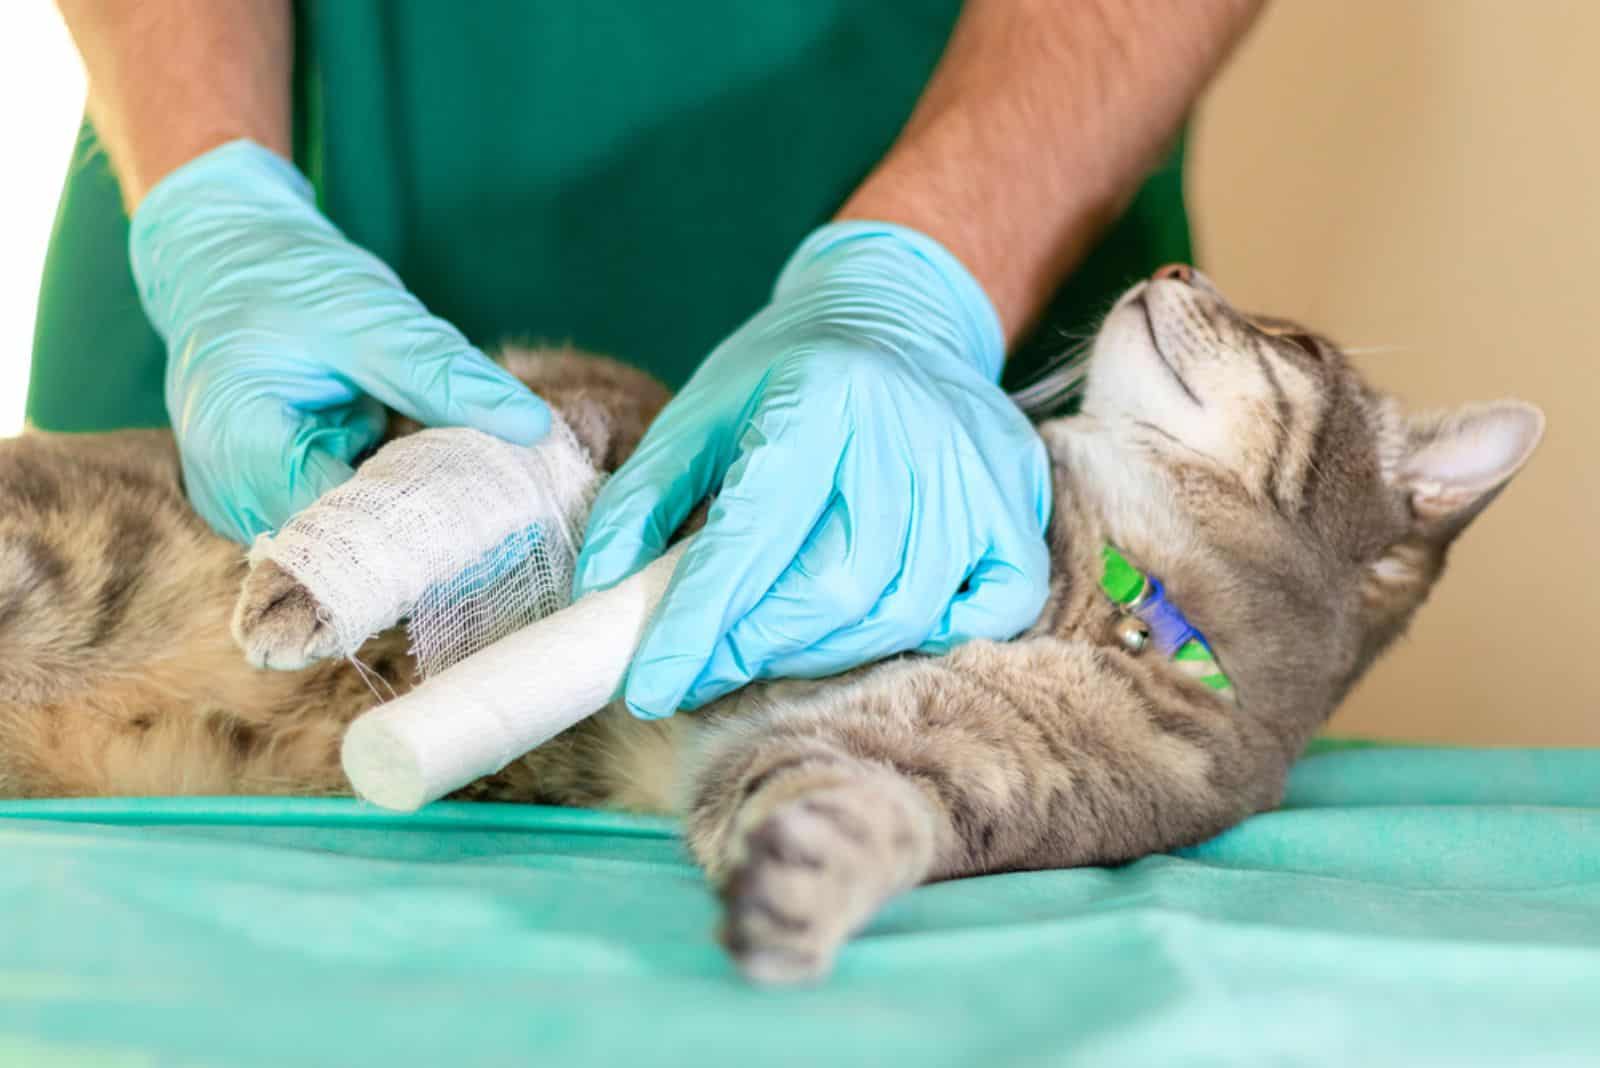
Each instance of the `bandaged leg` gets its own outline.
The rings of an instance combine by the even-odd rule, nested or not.
[[[617,586],[567,606],[582,529],[601,477],[566,425],[558,419],[548,438],[530,450],[469,430],[428,430],[390,442],[352,477],[251,550],[253,568],[271,561],[297,584],[295,591],[331,634],[332,653],[352,657],[367,639],[405,618],[423,683],[354,721],[343,740],[342,764],[356,794],[383,807],[410,811],[492,773],[604,706],[620,687],[629,663],[684,545]]]
[[[588,510],[601,477],[570,429],[557,417],[548,436],[533,448],[512,445],[470,429],[431,429],[386,444],[350,480],[324,495],[273,535],[259,538],[249,557],[254,568],[269,560],[299,583],[314,602],[318,620],[331,631],[333,655],[353,656],[367,639],[405,618],[420,673],[426,678],[568,603],[574,564]]]

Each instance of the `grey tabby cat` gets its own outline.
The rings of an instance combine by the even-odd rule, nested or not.
[[[1333,345],[1288,323],[1242,315],[1189,268],[1168,268],[1130,290],[1112,309],[1094,342],[1082,413],[1039,425],[1054,461],[1053,576],[1049,599],[1034,626],[1011,643],[974,642],[940,658],[904,656],[827,680],[754,685],[697,713],[644,723],[614,707],[463,792],[466,797],[681,813],[690,846],[726,899],[723,940],[742,970],[757,981],[792,982],[824,977],[843,943],[891,896],[926,881],[1004,870],[1117,863],[1202,840],[1279,801],[1290,764],[1358,677],[1405,626],[1438,577],[1450,542],[1526,462],[1544,431],[1539,410],[1513,401],[1414,419],[1364,384]],[[337,759],[342,728],[375,699],[349,662],[316,659],[322,640],[311,595],[270,565],[248,576],[240,550],[209,532],[185,504],[173,441],[156,431],[91,436],[28,434],[0,445],[0,796],[242,793],[336,794],[348,790]],[[507,364],[565,415],[605,468],[622,462],[667,394],[621,364],[568,353],[511,352]],[[1128,616],[1101,587],[1105,545],[1164,583],[1167,596],[1206,637],[1232,687],[1218,692],[1128,633]],[[416,682],[402,635],[388,632],[364,648],[361,659],[399,691]]]

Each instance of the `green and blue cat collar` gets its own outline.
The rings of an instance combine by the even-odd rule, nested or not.
[[[1101,579],[1102,591],[1136,624],[1118,630],[1124,646],[1135,652],[1141,651],[1148,642],[1163,656],[1170,657],[1183,672],[1230,699],[1235,697],[1231,682],[1223,671],[1203,634],[1189,623],[1177,606],[1169,599],[1159,580],[1134,568],[1118,549],[1108,543],[1102,549],[1103,569]]]

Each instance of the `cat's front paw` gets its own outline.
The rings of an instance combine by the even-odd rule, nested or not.
[[[232,624],[233,636],[249,661],[257,667],[278,670],[297,670],[338,653],[335,631],[326,623],[320,604],[307,588],[272,560],[261,560],[253,564],[243,584],[235,609]]]

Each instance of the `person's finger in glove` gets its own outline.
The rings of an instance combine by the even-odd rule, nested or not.
[[[770,304],[715,350],[652,425],[634,455],[606,484],[595,503],[578,567],[576,593],[614,584],[660,554],[674,531],[701,498],[716,490],[706,524],[680,563],[631,665],[623,696],[635,715],[653,718],[705,703],[754,679],[825,676],[902,651],[940,652],[971,638],[1009,639],[1032,623],[1046,598],[1049,562],[1044,536],[1051,505],[1050,470],[1043,445],[1032,425],[996,384],[1003,357],[1002,334],[993,308],[972,276],[935,241],[900,226],[854,222],[825,225],[804,242],[781,273]]]
[[[164,394],[180,451],[187,493],[198,512],[219,532],[240,542],[272,529],[351,474],[350,463],[381,437],[387,407],[427,425],[469,426],[524,445],[543,437],[551,419],[544,403],[470,344],[454,327],[429,313],[382,261],[348,241],[316,208],[310,184],[289,162],[250,141],[234,141],[199,156],[162,179],[141,203],[130,222],[130,256],[143,307],[169,349]]]

